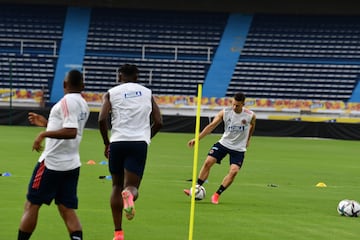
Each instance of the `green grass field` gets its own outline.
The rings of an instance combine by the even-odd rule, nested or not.
[[[196,202],[195,213],[194,240],[214,239],[269,240],[305,240],[358,239],[359,218],[342,217],[337,214],[336,208],[339,201],[346,198],[360,200],[360,142],[353,141],[259,137],[253,137],[243,167],[232,186],[222,195],[219,205],[211,205],[209,198],[218,186],[228,169],[228,159],[224,160],[223,164],[214,166],[205,187],[208,193],[205,200]],[[137,215],[133,221],[124,220],[124,228],[127,240],[135,239],[158,240],[188,240],[190,209],[190,199],[183,194],[183,188],[190,187],[191,183],[187,181],[192,175],[193,150],[186,147],[186,143],[194,135],[184,134],[161,133],[154,138],[149,150],[148,160],[139,199],[136,203]],[[13,175],[9,177],[0,177],[0,239],[16,239],[18,226],[23,209],[27,185],[34,166],[39,154],[31,151],[32,141],[41,128],[33,127],[16,127],[0,126],[1,135],[0,142],[1,153],[0,172],[9,172]],[[86,165],[87,160],[93,160],[98,163],[104,160],[102,143],[98,130],[86,130],[81,147],[82,166],[79,187],[79,216],[83,225],[84,239],[93,240],[101,240],[112,239],[113,229],[109,204],[111,181],[98,179],[99,175],[108,175],[107,165]],[[37,227],[31,239],[47,239],[58,240],[68,239],[68,234],[54,204],[42,207]],[[200,141],[199,158],[199,168],[210,146],[218,139],[220,135],[211,135]],[[326,182],[327,188],[314,187],[319,182]],[[267,187],[274,183],[279,187]]]

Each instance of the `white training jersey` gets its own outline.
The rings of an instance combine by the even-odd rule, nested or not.
[[[129,83],[123,83],[109,90],[109,97],[111,105],[112,120],[111,121],[112,125],[110,142],[125,141],[145,141],[148,145],[150,142],[151,132],[150,119],[150,115],[152,111],[152,94],[151,90],[137,83],[127,82]]]
[[[64,139],[46,138],[44,153],[40,156],[39,161],[45,160],[45,165],[48,169],[60,171],[65,171],[77,168],[81,165],[79,153],[79,147],[82,137],[85,125],[89,116],[89,108],[87,102],[82,97],[80,93],[68,93],[57,103],[51,108],[46,131],[55,131],[64,128],[77,128],[77,136],[73,139]]]
[[[234,112],[232,108],[225,108],[223,117],[224,125],[224,132],[219,142],[224,146],[232,150],[243,152],[246,151],[246,147],[250,129],[251,124],[251,120],[254,114],[253,112],[243,107],[242,112],[238,113]]]

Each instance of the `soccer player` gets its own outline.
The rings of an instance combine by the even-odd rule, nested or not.
[[[212,204],[218,204],[220,195],[229,187],[234,180],[242,165],[243,164],[245,152],[250,143],[250,139],[255,129],[256,116],[253,112],[244,107],[245,101],[245,95],[242,93],[236,93],[232,100],[232,107],[221,110],[215,117],[212,122],[207,125],[201,132],[199,135],[199,140],[209,134],[222,122],[224,122],[224,132],[220,140],[212,146],[205,161],[202,166],[199,173],[197,184],[201,186],[208,178],[212,166],[216,163],[220,164],[223,158],[229,153],[230,159],[230,168],[228,173],[224,178],[218,190],[212,195],[211,200]],[[195,139],[191,139],[188,143],[188,147],[193,147],[195,143]],[[190,189],[184,189],[184,193],[189,196],[190,194]]]
[[[151,90],[137,83],[138,77],[138,68],[134,65],[125,64],[119,68],[119,80],[121,84],[110,89],[104,94],[103,101],[99,116],[99,128],[105,147],[105,155],[109,160],[109,168],[112,178],[112,192],[110,200],[114,226],[115,227],[114,240],[124,240],[124,233],[122,229],[122,211],[124,211],[128,220],[130,220],[134,217],[135,211],[134,202],[138,196],[138,190],[144,171],[147,154],[147,149],[151,138],[159,131],[162,126],[162,119],[159,108],[152,96]],[[111,112],[111,139],[108,138],[108,127],[107,125],[109,114]]]
[[[33,142],[32,149],[38,152],[43,150],[42,141],[46,141],[45,148],[35,168],[29,184],[26,202],[18,233],[18,240],[24,240],[29,239],[36,226],[40,208],[44,203],[49,205],[54,198],[60,214],[63,219],[72,240],[82,240],[82,227],[75,211],[78,207],[77,188],[80,166],[79,147],[83,132],[84,127],[89,115],[89,109],[86,101],[82,98],[81,93],[84,87],[82,73],[77,70],[71,70],[66,76],[64,80],[64,97],[52,107],[48,120],[42,116],[35,113],[30,112],[28,117],[31,124],[39,126],[46,127],[46,131],[40,132]]]

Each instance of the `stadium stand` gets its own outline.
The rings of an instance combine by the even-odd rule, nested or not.
[[[294,58],[298,59],[319,60],[349,60],[351,61],[360,59],[360,45],[358,41],[360,36],[359,23],[360,17],[356,16],[334,16],[282,15],[255,15],[250,31],[247,37],[246,46],[242,52],[243,57],[248,57],[285,58],[290,59]]]
[[[0,10],[0,88],[9,88],[11,79],[13,87],[19,87],[29,89],[43,89],[47,98],[49,94],[49,89],[53,80],[58,52],[58,48],[62,37],[62,32],[66,7],[62,7],[25,5],[12,5],[2,4]]]
[[[274,15],[255,15],[243,49],[226,94],[230,97],[237,89],[242,89],[249,97],[268,98],[309,99],[318,100],[337,100],[346,101],[350,98],[359,78],[360,66],[357,62],[360,56],[360,43],[356,40],[360,38],[359,23],[359,17],[351,16],[318,16]]]
[[[198,83],[202,83],[206,70],[205,68],[207,63],[199,61],[184,60],[180,61],[170,61],[167,59],[150,59],[128,58],[109,57],[85,56],[85,68],[86,90],[94,92],[104,92],[116,85],[117,73],[117,69],[119,65],[124,63],[135,64],[140,68],[139,78],[142,84],[152,89],[154,93],[159,95],[163,94],[168,95],[195,95]]]
[[[248,34],[225,95],[231,97],[235,91],[243,91],[250,98],[278,98],[347,101],[352,95],[359,78],[360,68],[358,61],[360,57],[360,46],[358,40],[360,34],[358,16],[269,15],[255,13]],[[196,95],[197,84],[203,83],[216,51],[228,20],[229,14],[223,13],[131,10],[127,9],[93,8],[91,12],[91,19],[83,65],[86,82],[86,91],[95,92],[103,92],[116,84],[116,71],[120,64],[127,63],[137,64],[141,70],[140,79],[144,85],[151,88],[156,95]],[[10,84],[10,74],[13,82],[13,87],[24,87],[30,89],[45,89],[45,97],[49,97],[59,53],[67,7],[34,5],[14,5],[2,4],[0,10],[0,88],[8,88]]]
[[[212,59],[213,54],[217,47],[227,19],[227,14],[179,12],[146,11],[136,10],[104,9],[93,9],[92,14],[84,63],[87,90],[103,92],[116,82],[116,70],[122,63],[130,63],[137,64],[141,71],[140,78],[145,85],[153,90],[153,94],[188,95],[196,94],[197,83],[203,83],[207,69]]]
[[[237,65],[231,82],[226,93],[230,96],[240,89],[244,89],[248,97],[261,98],[276,98],[299,99],[326,100],[338,100],[342,101],[350,98],[355,85],[359,77],[360,69],[360,65],[332,64],[322,64],[278,62],[246,62],[240,61]]]

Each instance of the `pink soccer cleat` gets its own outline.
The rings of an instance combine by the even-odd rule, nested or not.
[[[124,232],[122,231],[117,231],[114,233],[114,237],[113,240],[124,240]]]
[[[122,191],[123,204],[123,208],[127,218],[129,220],[133,219],[135,215],[135,208],[133,199],[134,199],[133,195],[132,194],[129,190],[126,190]]]
[[[211,198],[211,202],[214,204],[218,204],[219,203],[219,199],[220,195],[218,193],[214,193]]]
[[[190,189],[185,189],[183,190],[186,195],[189,196],[190,196]]]

